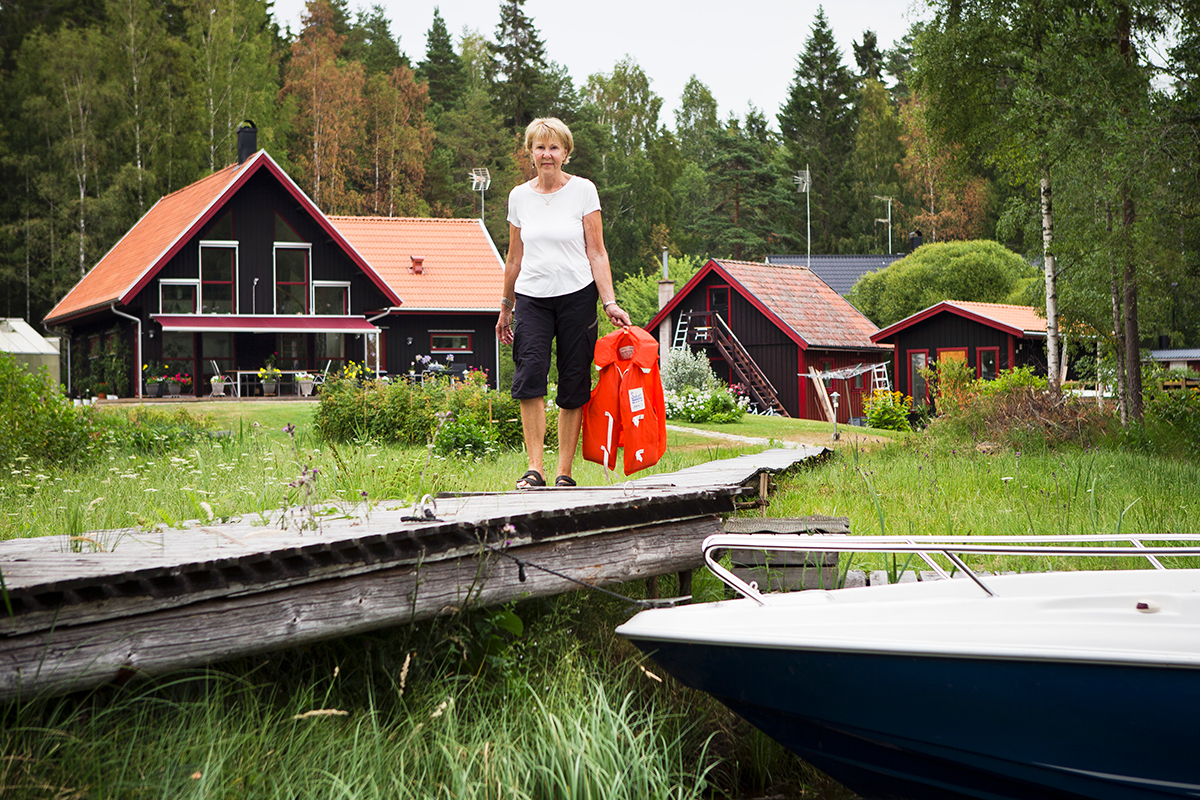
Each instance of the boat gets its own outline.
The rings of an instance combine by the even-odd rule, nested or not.
[[[642,611],[616,630],[682,683],[704,691],[857,794],[870,798],[1031,798],[1127,800],[1200,796],[1200,568],[1200,536],[916,537],[762,534],[716,534],[703,542],[705,562],[741,598]],[[879,586],[766,594],[719,563],[720,554],[730,550],[914,554],[928,565],[930,579]],[[1074,564],[1113,564],[1115,568],[994,575],[970,569],[966,561],[1005,555],[1076,558]]]

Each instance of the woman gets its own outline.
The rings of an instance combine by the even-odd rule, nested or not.
[[[546,485],[543,452],[546,420],[545,407],[552,340],[556,342],[558,374],[558,457],[556,486],[575,486],[571,471],[581,429],[583,407],[590,397],[592,357],[597,339],[598,323],[595,310],[598,299],[613,326],[630,326],[630,316],[616,304],[609,261],[603,241],[600,203],[594,183],[563,171],[574,145],[570,129],[557,118],[539,118],[528,124],[524,146],[532,157],[536,178],[514,188],[509,197],[510,243],[505,266],[504,292],[496,332],[501,343],[512,344],[515,370],[511,395],[520,402],[524,439],[528,456],[528,470],[517,482],[518,490]]]

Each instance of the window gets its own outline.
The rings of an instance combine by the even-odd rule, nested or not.
[[[998,375],[998,347],[993,347],[989,348],[977,348],[977,374],[980,379],[987,380],[994,380]]]
[[[937,351],[937,359],[940,361],[954,361],[965,364],[967,361],[967,348],[939,348]]]
[[[711,286],[707,291],[708,311],[719,315],[726,324],[731,324],[730,313],[730,288],[727,286]],[[713,319],[709,319],[708,324],[713,325],[719,324]]]
[[[207,240],[234,241],[232,219],[232,212],[228,212],[211,227],[205,238]]]
[[[472,352],[472,331],[430,331],[430,349],[431,353],[455,352]]]
[[[167,314],[197,314],[197,298],[199,287],[196,281],[161,280],[160,285],[160,313]]]
[[[309,252],[307,246],[300,248],[277,244],[275,251],[275,313],[279,315],[308,313],[308,270]]]
[[[170,374],[182,373],[190,375],[194,372],[195,354],[195,334],[190,332],[164,331],[162,336],[163,360]]]
[[[226,332],[205,332],[200,334],[201,340],[201,373],[206,381],[211,375],[210,371],[212,367],[211,361],[215,361],[222,372],[228,374],[235,370],[234,349],[234,335]],[[201,383],[201,390],[205,384]]]
[[[346,364],[346,335],[338,333],[321,333],[315,335],[315,356],[316,368],[321,371],[325,370],[326,363],[332,361],[329,371],[330,375],[344,368]]]
[[[833,360],[824,359],[822,360],[820,369],[823,374],[833,370]],[[833,379],[824,376],[822,379],[827,392],[833,389]]]
[[[285,219],[276,211],[275,218],[275,242],[300,243],[306,242]]]
[[[229,244],[225,243],[200,242],[200,313],[211,314],[236,314],[235,290],[238,251],[236,243]]]
[[[307,370],[309,366],[308,349],[308,334],[302,333],[283,333],[278,335],[277,344],[278,357],[275,365],[282,370]]]
[[[909,387],[914,407],[920,407],[928,404],[927,389],[927,381],[920,371],[928,366],[928,351],[909,351]]]
[[[852,377],[852,390],[857,391],[862,391],[864,388],[864,380],[863,373],[858,373]]]
[[[313,313],[319,315],[335,315],[344,316],[350,314],[350,286],[349,282],[341,283],[318,281],[313,281]]]

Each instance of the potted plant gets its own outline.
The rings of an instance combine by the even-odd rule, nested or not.
[[[211,395],[215,397],[221,396],[225,396],[228,382],[226,376],[219,374],[215,374],[210,378],[211,390]]]
[[[148,397],[156,397],[160,396],[162,385],[164,378],[161,368],[150,364],[145,364],[143,367],[144,380],[146,385],[146,393]]]
[[[282,374],[280,370],[274,366],[273,360],[259,369],[258,374],[262,383],[264,396],[270,396],[276,393],[277,386]]]
[[[301,372],[295,376],[299,386],[301,396],[311,396],[315,381],[315,375],[307,372]]]
[[[180,394],[183,388],[191,384],[191,376],[185,373],[174,373],[176,374],[164,376],[163,381],[167,388],[168,392],[171,396],[176,396]]]

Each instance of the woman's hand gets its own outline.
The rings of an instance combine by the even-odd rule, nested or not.
[[[497,339],[503,344],[511,344],[513,341],[513,335],[512,326],[513,312],[509,309],[502,306],[496,326],[496,331]]]
[[[617,327],[627,327],[631,325],[631,319],[626,311],[622,309],[615,303],[611,303],[606,307],[605,311],[611,324]]]

